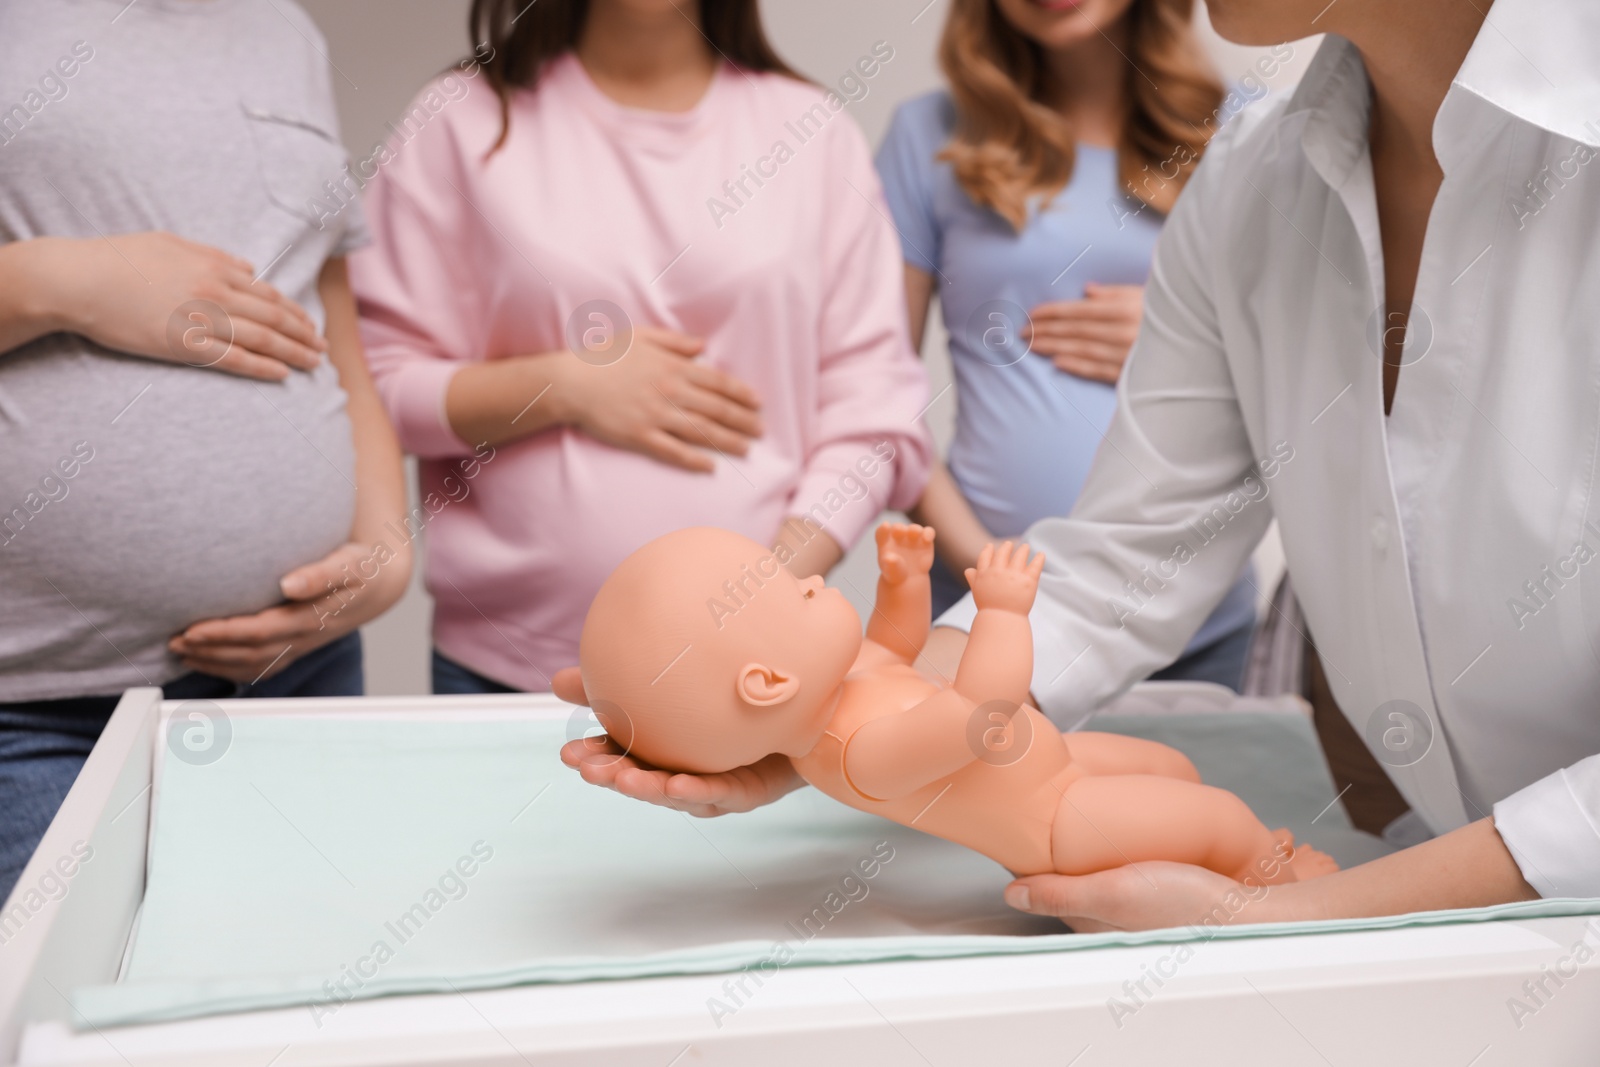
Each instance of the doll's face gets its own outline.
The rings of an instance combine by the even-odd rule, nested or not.
[[[859,617],[844,596],[818,578],[796,580],[767,547],[727,531],[700,528],[675,532],[650,543],[623,562],[602,587],[587,618],[579,651],[584,691],[602,725],[638,759],[669,769],[709,774],[748,764],[774,753],[802,756],[817,744],[832,712],[839,688],[863,642]]]
[[[770,707],[767,751],[802,757],[816,745],[831,716],[838,690],[861,648],[862,636],[860,617],[844,595],[818,575],[798,580],[782,567],[769,602],[747,604],[758,617],[751,620],[752,630],[759,633],[760,657],[743,661],[734,679],[734,690],[743,704]],[[733,633],[726,638],[738,651],[730,658],[742,659],[757,648]],[[790,677],[797,685],[773,690],[773,682]],[[760,701],[782,696],[775,704],[763,705]],[[764,670],[752,670],[748,664],[759,664]]]

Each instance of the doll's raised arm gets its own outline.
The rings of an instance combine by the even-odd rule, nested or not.
[[[867,624],[866,637],[906,663],[914,662],[927,638],[931,624],[931,586],[928,575],[934,557],[932,528],[910,524],[884,523],[876,531],[880,577],[877,585],[875,605]]]
[[[1041,552],[1030,559],[1028,546],[1007,541],[999,546],[987,545],[981,552],[976,566],[965,571],[978,609],[958,665],[954,688],[980,703],[1002,701],[1014,707],[1028,702],[1033,669],[1033,637],[1028,614],[1034,602],[1045,559]]]
[[[971,721],[986,705],[995,704],[1008,732],[1018,707],[1026,702],[1032,669],[1032,640],[1028,617],[1044,562],[1042,554],[1029,559],[1027,547],[1007,544],[985,547],[976,566],[966,573],[979,608],[953,684],[904,712],[871,720],[853,733],[845,745],[844,771],[855,788],[876,800],[904,796],[958,770],[985,753],[972,740]]]

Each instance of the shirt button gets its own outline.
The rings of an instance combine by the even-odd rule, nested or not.
[[[1381,552],[1387,549],[1389,541],[1389,526],[1386,520],[1381,516],[1377,516],[1372,519],[1370,534],[1373,546]]]

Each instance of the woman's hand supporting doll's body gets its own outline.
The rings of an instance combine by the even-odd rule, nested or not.
[[[608,580],[592,606],[580,647],[581,668],[561,672],[555,680],[558,695],[591,705],[610,736],[633,758],[570,747],[563,755],[592,781],[658,791],[665,800],[683,776],[639,765],[697,774],[701,796],[680,795],[677,805],[710,813],[746,809],[796,786],[785,761],[807,781],[844,803],[974,848],[1020,875],[1048,872],[1082,874],[1144,861],[1170,860],[1199,865],[1230,878],[1272,884],[1331,872],[1332,860],[1264,827],[1236,796],[1202,784],[1186,757],[1153,741],[1079,733],[1069,739],[1025,700],[1033,666],[1028,618],[1043,561],[1022,546],[987,547],[968,576],[981,609],[951,686],[929,682],[912,666],[927,636],[932,531],[915,525],[879,528],[879,598],[864,639],[850,603],[818,578],[796,580],[759,544],[723,530],[693,529],[666,535],[630,556]],[[598,773],[602,759],[617,761],[615,774]]]

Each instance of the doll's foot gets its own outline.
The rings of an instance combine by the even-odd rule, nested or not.
[[[1321,851],[1304,844],[1294,847],[1292,855],[1285,865],[1293,872],[1295,881],[1303,881],[1337,872],[1340,868],[1338,864],[1332,857]]]
[[[1271,831],[1272,846],[1268,853],[1234,876],[1236,880],[1248,885],[1277,885],[1306,880],[1339,870],[1337,863],[1328,855],[1306,845],[1296,845],[1292,832],[1284,827]]]

